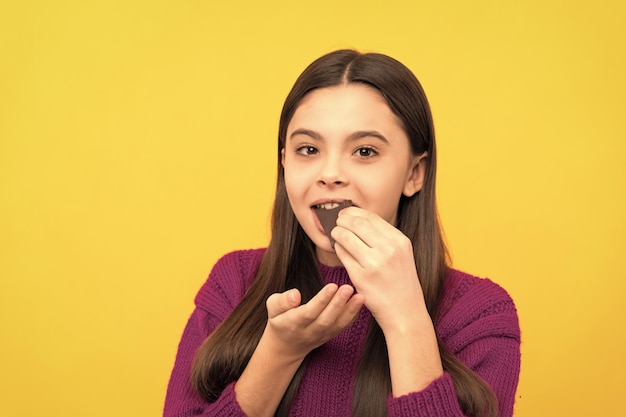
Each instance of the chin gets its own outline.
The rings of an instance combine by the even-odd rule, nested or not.
[[[326,253],[333,254],[334,256],[335,252],[331,245],[329,240],[325,235],[322,239],[312,240],[314,245],[315,245],[315,249],[317,252],[322,251]]]
[[[342,264],[337,256],[335,251],[330,247],[329,241],[326,246],[321,247],[316,245],[316,253],[317,261],[322,264],[328,266],[341,266]]]

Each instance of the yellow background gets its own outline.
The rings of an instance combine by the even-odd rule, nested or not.
[[[413,1],[397,2],[367,1],[265,2],[187,1],[59,1],[3,1],[0,13],[0,416],[159,416],[176,348],[195,294],[218,257],[232,249],[265,246],[275,173],[275,140],[280,106],[296,76],[313,58],[342,46],[388,53],[406,63],[421,80],[433,106],[440,153],[439,196],[442,218],[457,268],[496,280],[517,300],[523,333],[523,362],[515,416],[626,416],[625,390],[624,257],[626,250],[626,132],[624,115],[626,91],[626,10],[621,1]]]

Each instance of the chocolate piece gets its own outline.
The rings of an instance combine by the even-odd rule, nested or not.
[[[323,209],[317,208],[316,212],[322,226],[331,243],[331,247],[334,249],[335,242],[331,235],[331,231],[336,225],[336,221],[338,217],[339,212],[343,209],[347,207],[354,206],[351,200],[345,200],[338,206],[332,209]]]

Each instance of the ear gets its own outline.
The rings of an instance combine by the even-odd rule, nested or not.
[[[420,191],[423,185],[424,178],[427,165],[428,161],[428,153],[424,152],[422,155],[416,156],[412,159],[411,166],[408,177],[403,190],[403,194],[407,197],[411,197],[415,194]]]
[[[281,150],[281,164],[284,170],[285,160],[285,149],[284,146]]]

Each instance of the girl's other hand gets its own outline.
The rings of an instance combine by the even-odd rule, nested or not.
[[[276,353],[296,360],[300,360],[315,348],[320,346],[335,336],[355,320],[364,302],[363,295],[354,294],[354,288],[348,285],[339,287],[335,284],[328,284],[314,297],[306,304],[301,305],[301,293],[296,289],[292,289],[285,292],[271,295],[267,300],[268,322],[263,336],[272,347]]]

